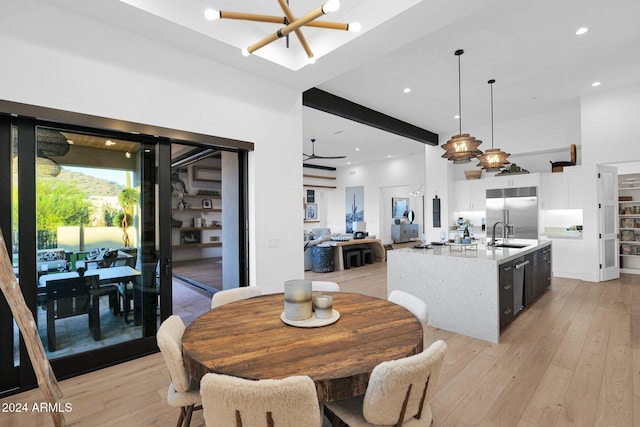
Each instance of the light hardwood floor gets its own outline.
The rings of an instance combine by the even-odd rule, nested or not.
[[[493,344],[431,327],[425,331],[425,345],[437,339],[446,340],[448,347],[437,392],[431,402],[435,426],[602,426],[613,427],[640,426],[640,277],[626,275],[618,280],[600,283],[554,278],[553,288],[520,315],[502,335],[500,344]],[[61,382],[65,402],[71,403],[73,410],[65,415],[69,425],[96,426],[174,426],[178,413],[166,405],[165,396],[169,378],[160,354],[156,354]],[[359,292],[380,297],[386,297],[386,264],[378,263],[340,272],[322,274],[309,272],[306,277],[310,279],[337,281],[344,291]],[[0,413],[0,425],[5,426],[31,426],[52,425],[48,414],[31,413],[22,414]],[[43,399],[38,389],[3,399],[0,403],[39,402]],[[202,413],[196,413],[191,426],[203,426]]]

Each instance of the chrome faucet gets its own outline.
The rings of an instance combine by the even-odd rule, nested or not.
[[[487,244],[490,246],[494,246],[496,243],[495,233],[497,225],[502,224],[504,225],[503,238],[506,231],[507,235],[508,235],[509,231],[513,229],[513,226],[506,223],[507,222],[501,221],[497,221],[499,222],[494,223],[492,230],[492,237],[491,241]]]

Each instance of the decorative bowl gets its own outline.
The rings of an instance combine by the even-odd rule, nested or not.
[[[480,169],[478,170],[465,170],[465,175],[467,180],[479,179],[481,178],[482,170]]]

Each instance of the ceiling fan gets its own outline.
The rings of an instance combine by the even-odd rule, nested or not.
[[[346,156],[326,156],[316,155],[315,152],[315,141],[317,141],[313,138],[311,139],[312,145],[312,152],[311,154],[307,154],[303,153],[304,154],[302,155],[307,157],[302,161],[304,162],[309,160],[318,159],[342,159],[348,157]]]

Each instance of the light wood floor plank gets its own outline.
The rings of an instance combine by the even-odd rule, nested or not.
[[[633,366],[631,343],[631,324],[629,300],[630,291],[629,284],[619,282],[615,285],[616,291],[611,305],[612,317],[608,349],[605,363],[598,408],[596,414],[597,425],[605,426],[632,425],[633,380],[632,370]]]
[[[574,289],[562,305],[560,300],[548,307],[551,311],[560,306],[560,311],[556,313],[548,328],[536,343],[535,347],[527,356],[523,363],[516,372],[513,379],[505,388],[481,424],[485,426],[502,426],[517,425],[543,377],[557,349],[570,326],[585,295],[585,294]]]
[[[553,426],[557,419],[568,388],[573,375],[573,370],[554,365],[550,365],[546,371],[541,381],[520,420],[528,422],[532,425],[545,426]]]

